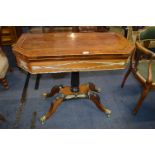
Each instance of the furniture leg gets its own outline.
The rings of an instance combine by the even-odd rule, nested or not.
[[[0,122],[5,122],[6,121],[5,117],[1,114],[0,115]]]
[[[1,79],[0,78],[0,82],[1,82],[3,86],[6,90],[9,89],[8,83],[6,77]]]
[[[94,102],[97,107],[98,108],[106,114],[107,114],[108,118],[110,116],[111,112],[111,110],[105,108],[100,102],[100,98],[98,94],[90,94],[89,97],[89,99],[93,101],[93,104]]]
[[[126,73],[123,79],[121,86],[121,88],[123,88],[126,81],[128,77],[131,72],[131,66]]]
[[[13,68],[9,65],[8,71],[11,72],[13,72]]]
[[[138,111],[141,106],[143,101],[147,95],[150,89],[150,86],[145,87],[142,91],[141,94],[141,95],[138,101],[136,106],[133,111],[134,114],[137,114]]]
[[[39,87],[40,79],[41,78],[41,74],[37,74],[35,86],[36,91]]]
[[[47,97],[46,98],[54,96],[57,92],[58,94],[60,90],[60,88],[64,87],[60,85],[61,86],[55,86],[51,89],[50,93],[43,93],[43,96]]]
[[[89,84],[89,89],[92,91],[99,93],[101,91],[99,87],[98,90],[95,85],[96,84],[90,83]]]
[[[21,100],[20,98],[21,103],[24,103],[26,99],[27,91],[28,86],[30,77],[30,73],[27,73],[27,75],[24,86],[22,93]]]
[[[74,92],[79,92],[79,83],[80,81],[79,72],[71,72],[71,91]]]
[[[107,109],[100,103],[100,99],[98,94],[96,93],[99,93],[99,89],[97,89],[93,83],[79,85],[80,78],[79,76],[79,72],[72,72],[71,75],[71,86],[56,86],[52,88],[50,93],[44,93],[43,95],[46,97],[51,97],[55,95],[56,93],[60,93],[61,95],[61,96],[56,98],[56,99],[51,105],[47,113],[40,118],[40,122],[43,124],[57,109],[62,103],[63,101],[72,99],[85,98],[92,100],[95,105],[109,117],[111,113],[111,110]]]
[[[56,98],[56,100],[52,103],[51,104],[51,105],[47,113],[40,118],[41,123],[44,124],[45,121],[55,112],[56,112],[56,111],[59,105],[60,106],[61,105],[64,99],[63,97],[60,97]]]

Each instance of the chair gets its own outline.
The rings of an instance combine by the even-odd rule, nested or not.
[[[123,88],[124,85],[130,73],[132,72],[136,79],[141,83],[143,88],[139,99],[136,106],[133,111],[134,113],[135,114],[136,114],[141,106],[143,101],[149,92],[151,90],[155,89],[155,53],[149,49],[150,46],[153,41],[154,43],[155,37],[155,27],[148,27],[140,32],[137,36],[136,43],[135,42],[136,47],[135,51],[131,55],[129,67],[127,73],[126,73],[122,82],[121,87]]]
[[[8,60],[1,47],[0,48],[0,81],[5,89],[8,89],[9,88],[8,83],[6,78],[6,74],[8,70],[9,66]]]

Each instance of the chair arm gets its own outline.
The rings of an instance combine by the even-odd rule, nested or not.
[[[155,55],[151,50],[147,49],[141,45],[137,40],[136,43],[136,48],[140,50],[140,52],[147,55],[151,57],[154,57],[155,59]]]
[[[146,81],[146,83],[151,84],[153,80],[152,73],[152,58],[149,62],[148,71],[148,77]]]
[[[150,58],[148,69],[148,76],[146,82],[146,83],[151,84],[153,80],[152,71],[152,60],[155,59],[155,55],[151,50],[147,49],[144,47],[137,41],[136,44],[137,50],[138,48],[140,52],[151,57]]]

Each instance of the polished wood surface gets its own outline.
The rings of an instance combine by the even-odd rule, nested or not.
[[[84,54],[83,52],[88,51],[89,56],[90,55],[105,54],[130,54],[130,53],[133,48],[129,42],[121,35],[116,33],[50,33],[46,34],[23,34],[18,41],[13,47],[13,50],[26,57],[30,59],[37,58],[55,57],[62,56],[63,56],[85,55]]]
[[[134,46],[120,34],[116,33],[109,32],[105,33],[98,33],[93,32],[89,33],[56,33],[34,34],[23,34],[19,39],[17,43],[13,46],[13,50],[16,56],[17,60],[18,66],[29,72],[33,74],[42,73],[70,72],[73,71],[91,71],[111,69],[120,69],[124,68],[128,57],[133,50]]]

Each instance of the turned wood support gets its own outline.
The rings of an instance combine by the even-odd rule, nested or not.
[[[6,90],[9,89],[8,83],[6,77],[1,79],[0,78],[0,82],[1,82],[3,86]]]

